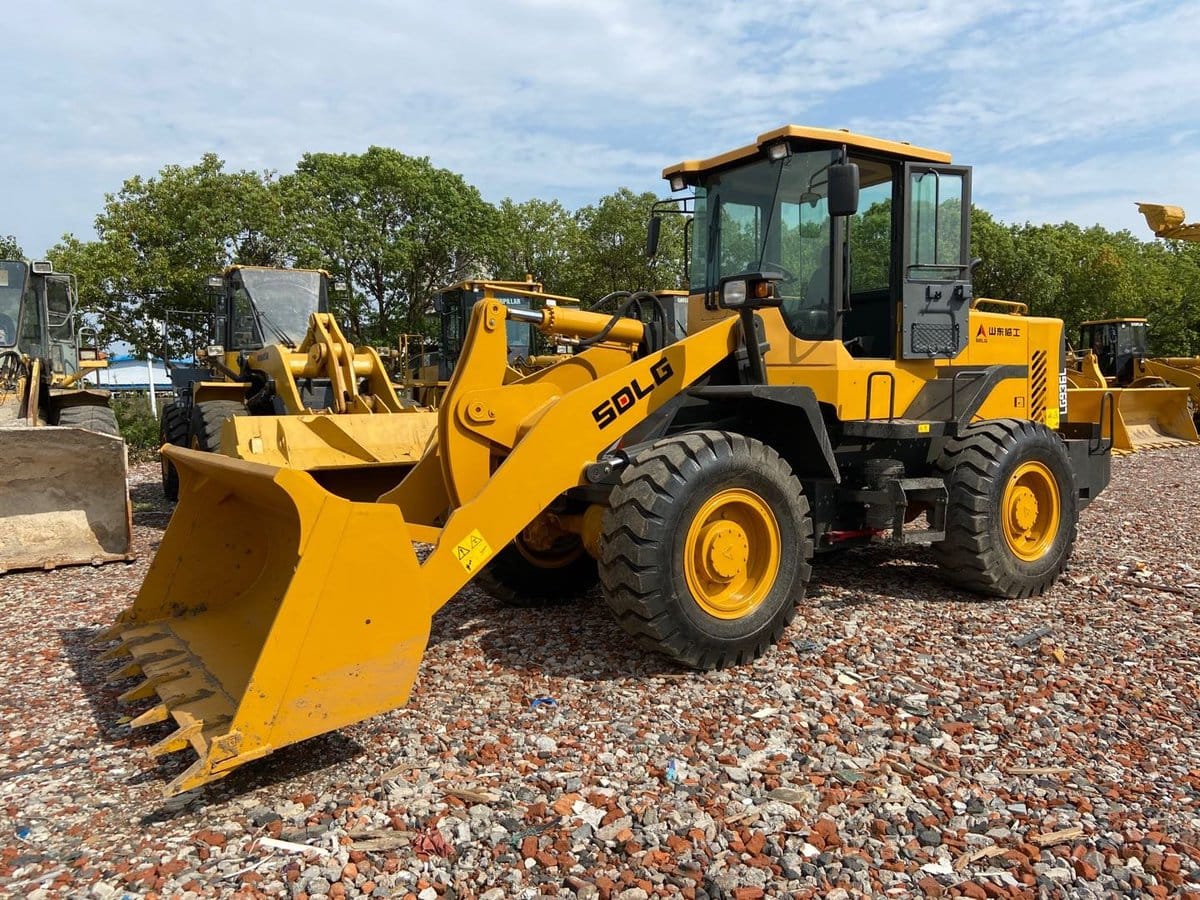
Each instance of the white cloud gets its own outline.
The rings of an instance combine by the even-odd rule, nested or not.
[[[660,168],[679,159],[720,153],[786,121],[845,127],[946,149],[977,167],[976,198],[1003,218],[1098,221],[1138,231],[1126,197],[1181,203],[1200,218],[1200,184],[1193,177],[1200,59],[1192,46],[1200,27],[1200,6],[1072,0],[1065,3],[892,0],[838,7],[812,2],[761,4],[715,0],[585,0],[450,0],[437,4],[398,4],[384,0],[169,4],[147,0],[101,5],[63,1],[19,4],[8,15],[16,32],[46,36],[0,56],[10,126],[0,134],[0,155],[10,176],[4,187],[0,232],[15,231],[30,252],[38,252],[68,229],[86,237],[105,191],[116,191],[124,178],[217,151],[233,167],[289,169],[306,150],[359,152],[371,144],[391,145],[462,173],[489,198],[557,197],[573,207],[622,186],[661,190]]]

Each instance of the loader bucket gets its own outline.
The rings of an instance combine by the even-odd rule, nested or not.
[[[165,450],[180,475],[180,500],[137,598],[104,637],[120,639],[106,655],[124,664],[109,680],[138,676],[144,679],[121,696],[126,701],[157,697],[157,704],[134,719],[134,727],[172,719],[177,729],[149,749],[152,756],[192,748],[200,758],[166,787],[168,796],[220,778],[236,767],[287,745],[361,720],[406,703],[429,636],[432,609],[422,592],[419,565],[398,506],[391,504],[357,504],[323,490],[309,474],[169,446]]]
[[[1104,395],[1112,395],[1112,435],[1114,452],[1123,453],[1200,443],[1200,439],[1188,408],[1188,392],[1186,388],[1159,387],[1155,388],[1072,388],[1068,389],[1068,421],[1100,423],[1106,437],[1108,433],[1108,412],[1105,407]]]
[[[434,411],[415,411],[401,413],[281,416],[234,416],[225,421],[221,436],[221,452],[225,455],[273,466],[280,466],[305,470],[384,463],[398,465],[413,465],[420,459],[437,428],[438,415]]]
[[[77,428],[55,427],[11,427],[0,430],[0,573],[13,569],[40,568],[128,559],[131,546],[131,515],[128,495],[126,446],[120,438]]]

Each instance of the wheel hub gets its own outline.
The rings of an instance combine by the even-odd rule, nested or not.
[[[1057,479],[1049,467],[1041,461],[1030,460],[1019,465],[1009,478],[1005,486],[1001,506],[1001,519],[1005,542],[1015,557],[1026,562],[1036,562],[1052,550],[1062,523],[1062,508]]]
[[[1038,504],[1037,499],[1032,490],[1024,486],[1018,486],[1014,491],[1014,496],[1011,508],[1013,524],[1018,531],[1028,533],[1036,523],[1038,516]]]
[[[706,526],[701,538],[702,544],[701,563],[705,576],[715,581],[732,581],[739,573],[744,573],[749,557],[749,543],[745,531],[735,522],[725,520]]]
[[[703,612],[715,618],[730,620],[742,618],[754,612],[769,594],[779,573],[782,549],[779,525],[769,505],[754,492],[744,488],[728,488],[711,495],[697,510],[687,531],[684,546],[684,575],[690,594]]]

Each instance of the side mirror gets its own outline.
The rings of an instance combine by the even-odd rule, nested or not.
[[[860,178],[859,169],[857,163],[837,163],[830,165],[828,172],[828,211],[831,216],[852,216],[858,211]]]
[[[661,216],[655,215],[650,218],[648,225],[645,253],[647,258],[652,258],[656,255],[659,243],[662,223]]]

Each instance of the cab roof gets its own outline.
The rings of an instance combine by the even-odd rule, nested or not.
[[[951,163],[951,154],[942,151],[915,146],[906,142],[892,141],[855,133],[845,129],[831,129],[807,126],[786,125],[759,135],[754,143],[707,159],[687,160],[665,168],[662,174],[664,179],[669,179],[674,175],[696,175],[764,154],[767,146],[783,140],[853,148],[881,153],[908,160],[939,163]]]
[[[284,271],[289,271],[305,273],[319,273],[327,278],[331,277],[329,272],[324,269],[310,269],[294,267],[274,266],[264,266],[237,264],[233,264],[228,266],[222,271],[222,275],[227,276],[239,270]]]

